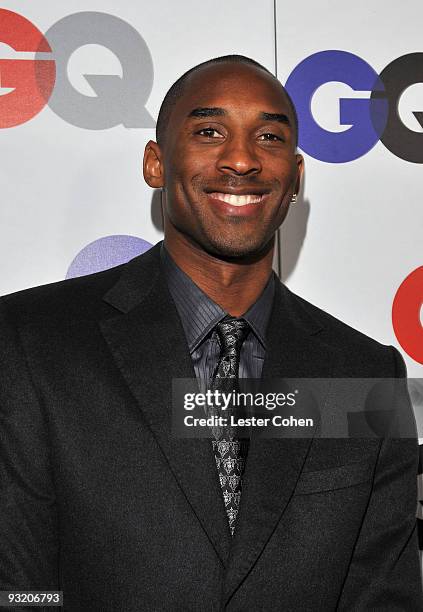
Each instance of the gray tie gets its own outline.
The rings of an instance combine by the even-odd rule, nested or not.
[[[249,439],[236,439],[233,428],[214,429],[213,433],[215,438],[212,443],[221,487],[231,535],[234,534],[236,520],[239,511],[242,485],[242,478],[248,453]],[[248,324],[245,320],[227,316],[215,328],[218,335],[220,346],[220,356],[211,385],[212,390],[219,390],[226,393],[238,390],[238,373],[241,347],[250,329]],[[226,411],[225,417],[230,417],[230,411]]]

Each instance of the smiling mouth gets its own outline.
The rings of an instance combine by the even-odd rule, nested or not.
[[[213,198],[219,200],[228,204],[232,206],[240,207],[252,204],[259,204],[263,200],[264,194],[248,194],[238,195],[220,192],[212,192],[207,195]]]

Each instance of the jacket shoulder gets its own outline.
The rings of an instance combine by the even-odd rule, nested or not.
[[[344,356],[346,369],[354,376],[403,376],[405,372],[404,362],[398,350],[391,346],[383,344],[349,325],[286,288],[288,292],[290,301],[295,304],[294,308],[300,310],[304,315],[313,321],[316,331],[316,336],[323,342]],[[363,374],[358,373],[363,370]]]
[[[114,305],[111,300],[107,300],[107,296],[113,292],[121,297],[121,301],[129,302],[132,297],[134,304],[141,299],[151,284],[152,279],[158,274],[161,242],[140,255],[121,265],[89,275],[57,282],[17,292],[0,298],[0,311],[6,312],[16,323],[36,326],[48,321],[50,326],[63,325],[71,321],[92,320],[102,318],[116,312]]]
[[[23,324],[43,319],[53,320],[77,317],[90,318],[94,316],[101,305],[101,298],[115,283],[120,276],[126,264],[92,274],[51,283],[23,290],[0,297],[0,309],[8,313],[8,316]]]

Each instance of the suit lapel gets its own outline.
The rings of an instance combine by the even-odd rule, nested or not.
[[[299,439],[252,439],[244,477],[241,504],[227,571],[224,593],[226,602],[250,571],[259,557],[280,520],[291,497],[310,447],[312,438]],[[280,378],[293,378],[330,377],[332,370],[333,353],[329,347],[319,341],[318,337],[321,327],[309,316],[297,298],[278,282],[276,290],[274,304],[267,332],[267,350],[262,375],[263,379]]]
[[[204,439],[180,439],[173,437],[171,429],[172,378],[196,378],[181,322],[160,270],[159,255],[159,244],[125,266],[122,277],[103,299],[121,312],[117,316],[101,321],[101,328],[115,361],[131,390],[175,478],[221,561],[225,566],[230,546],[230,536],[210,440]]]

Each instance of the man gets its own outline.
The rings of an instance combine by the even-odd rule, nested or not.
[[[405,369],[397,351],[374,342],[291,293],[271,273],[274,237],[299,189],[304,160],[296,152],[296,113],[282,85],[267,70],[243,56],[230,56],[199,65],[173,85],[162,104],[157,127],[157,143],[150,141],[145,149],[144,176],[150,187],[163,189],[165,241],[125,265],[101,273],[8,296],[1,300],[1,517],[0,576],[2,589],[63,589],[65,610],[103,611],[422,610],[421,587],[415,528],[417,448],[415,439],[251,439],[241,457],[232,438],[238,503],[227,509],[228,487],[222,467],[224,457],[217,439],[177,439],[171,431],[172,379],[193,378],[219,386],[219,370],[226,363],[232,377],[402,377]],[[226,352],[227,331],[234,342]]]

